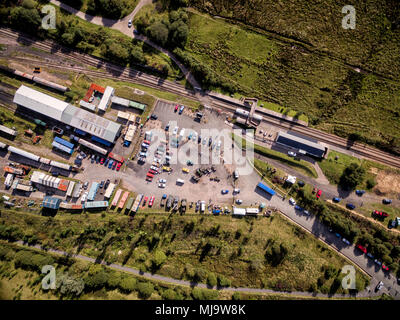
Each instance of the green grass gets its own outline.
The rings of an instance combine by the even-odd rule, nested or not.
[[[330,150],[327,158],[320,161],[318,164],[326,177],[331,184],[337,185],[339,182],[344,169],[350,165],[351,163],[355,163],[365,168],[366,172],[366,176],[362,184],[356,187],[360,189],[367,189],[367,181],[370,179],[375,182],[377,176],[371,170],[375,168],[381,170],[386,170],[384,171],[399,173],[400,170],[395,169],[382,164],[377,163],[372,161],[358,158],[345,154],[336,151]],[[338,157],[337,160],[334,158]]]
[[[256,144],[254,144],[254,152],[264,156],[271,159],[278,161],[299,172],[303,174],[314,178],[318,177],[316,170],[312,166],[312,165],[307,162],[303,160],[298,161],[280,152],[266,148]],[[245,147],[247,140],[233,134],[235,142],[240,146]]]
[[[81,254],[96,257],[104,250],[107,258],[120,250],[122,254],[116,257],[116,263],[122,264],[125,260],[127,266],[147,269],[155,251],[150,246],[156,234],[160,237],[155,247],[167,253],[167,260],[156,273],[175,278],[190,279],[189,274],[194,270],[202,269],[225,277],[230,280],[233,286],[261,287],[294,290],[308,290],[323,274],[322,267],[333,266],[336,270],[336,274],[340,277],[340,268],[348,263],[325,245],[277,214],[271,219],[264,218],[250,219],[234,219],[228,216],[170,216],[164,213],[148,214],[138,213],[131,223],[126,215],[113,213],[102,218],[99,214],[81,215],[58,215],[52,219],[51,227],[47,222],[48,218],[16,212],[9,212],[2,210],[1,223],[17,226],[26,233],[36,234],[40,241],[46,241],[50,247],[72,250],[80,242],[82,246]],[[273,266],[264,258],[265,250],[272,242],[283,243],[290,249],[284,261],[279,266]],[[327,292],[332,284],[333,278],[325,279],[321,290]],[[83,229],[89,230],[89,226],[95,231],[77,241]],[[207,242],[213,245],[210,251],[200,260],[201,255]],[[357,272],[361,287],[365,285],[367,278]],[[63,237],[59,234],[66,229],[70,230],[68,237]],[[194,230],[187,227],[193,222]],[[242,234],[237,238],[237,230]],[[238,257],[239,247],[242,251]],[[102,236],[104,231],[107,236]]]
[[[390,219],[395,219],[395,218],[400,216],[400,208],[395,207],[391,205],[385,205],[381,203],[367,203],[360,207],[356,208],[355,212],[356,211],[362,214],[367,217],[371,218],[371,217],[384,226],[387,227]],[[390,215],[384,220],[378,219],[373,217],[372,212],[375,210],[382,211],[387,213]]]
[[[400,101],[397,96],[400,89],[400,49],[395,45],[400,39],[399,28],[387,29],[388,19],[383,16],[393,14],[383,9],[387,6],[381,0],[362,8],[356,8],[361,12],[368,7],[367,18],[357,24],[357,32],[344,30],[340,27],[341,19],[341,6],[335,1],[329,1],[311,6],[305,1],[289,1],[282,7],[278,2],[264,1],[257,2],[257,12],[245,2],[234,7],[228,1],[221,4],[219,0],[210,1],[219,5],[205,7],[203,3],[195,0],[191,2],[198,8],[222,16],[228,17],[232,23],[190,10],[190,32],[185,51],[217,73],[220,78],[237,86],[239,94],[257,96],[260,100],[270,102],[288,108],[294,112],[303,112],[312,126],[345,137],[356,134],[369,143],[388,149],[400,151]],[[387,79],[375,74],[357,73],[344,64],[344,62],[365,67],[392,79]],[[266,30],[257,29],[237,22],[246,17],[246,23]],[[264,12],[262,18],[259,12]]]

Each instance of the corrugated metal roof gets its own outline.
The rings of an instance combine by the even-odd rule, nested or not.
[[[109,204],[108,201],[93,201],[91,202],[86,202],[85,205],[85,209],[104,208],[108,207]]]
[[[286,133],[280,131],[277,137],[276,142],[281,144],[295,148],[304,150],[309,154],[319,157],[322,157],[325,151],[325,147],[317,143],[307,140],[303,138]]]
[[[42,206],[45,208],[56,209],[58,209],[61,203],[61,199],[53,197],[47,196],[45,196],[43,200]]]
[[[53,97],[38,91],[22,85],[15,93],[13,102],[24,107],[57,120],[61,122],[62,114],[69,104]]]
[[[110,101],[114,93],[114,88],[107,86],[106,88],[99,104],[98,107],[99,110],[106,111]]]

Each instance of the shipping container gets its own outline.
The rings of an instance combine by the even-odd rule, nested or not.
[[[122,189],[118,189],[113,199],[111,206],[113,207],[117,206],[118,201],[123,191]]]
[[[63,145],[70,149],[74,149],[75,145],[70,142],[69,142],[66,140],[59,137],[55,137],[54,140],[55,141],[62,145]]]
[[[50,165],[54,167],[63,169],[68,171],[72,169],[71,165],[55,161],[50,161]]]
[[[125,191],[121,198],[121,199],[118,205],[118,209],[122,209],[124,206],[127,199],[129,195],[129,191]]]
[[[9,146],[8,149],[11,152],[20,155],[29,159],[35,161],[39,162],[40,158],[41,157],[37,156],[36,155],[25,151],[21,149],[16,148],[11,146]]]

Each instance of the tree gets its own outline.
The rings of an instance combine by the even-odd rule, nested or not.
[[[266,259],[270,262],[271,265],[276,266],[282,263],[286,256],[288,252],[288,251],[287,247],[282,243],[279,244],[275,243],[273,245],[268,248],[265,255]]]
[[[364,180],[366,172],[364,168],[355,163],[351,163],[347,168],[345,168],[341,177],[339,183],[342,187],[349,190],[353,190],[357,185],[361,184]]]
[[[164,300],[176,300],[177,296],[176,292],[175,291],[171,289],[166,289],[168,290],[164,290],[161,295]]]
[[[158,21],[153,24],[147,28],[147,32],[150,38],[163,46],[165,45],[168,39],[169,31],[166,25],[160,21]]]
[[[170,25],[169,31],[170,45],[174,47],[184,47],[186,43],[189,32],[189,28],[188,27],[183,21],[179,20],[174,22]]]
[[[11,10],[11,23],[15,26],[20,26],[25,25],[30,27],[25,30],[34,32],[39,28],[41,21],[40,15],[36,9],[29,9],[22,7],[16,7]]]
[[[166,260],[167,258],[165,254],[162,250],[156,250],[154,256],[154,258],[152,260],[152,264],[153,268],[159,269]]]
[[[107,284],[108,280],[108,274],[104,271],[100,271],[93,275],[88,275],[84,280],[87,287],[92,290],[96,290],[102,288]]]
[[[154,291],[154,287],[151,283],[147,282],[141,282],[137,284],[137,289],[139,293],[139,296],[144,299],[148,299],[152,294]]]
[[[107,282],[107,286],[112,289],[118,288],[120,285],[121,280],[122,280],[120,275],[116,272],[112,272],[109,276]]]
[[[79,279],[77,279],[69,275],[65,275],[63,274],[61,275],[57,275],[56,282],[56,288],[62,296],[72,297],[76,297],[80,296],[84,289],[85,284],[83,280]]]
[[[212,300],[217,299],[219,294],[218,291],[215,290],[203,289],[195,287],[192,291],[192,297],[196,300]]]
[[[128,292],[127,293],[134,291],[136,288],[137,283],[136,279],[132,278],[133,277],[129,277],[125,276],[121,281],[119,285],[120,289],[124,292]]]
[[[27,9],[33,9],[37,6],[37,2],[33,0],[24,0],[22,3],[22,7],[23,7]]]

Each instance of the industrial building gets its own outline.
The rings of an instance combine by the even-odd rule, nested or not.
[[[42,207],[45,208],[49,209],[58,210],[60,206],[62,200],[58,198],[49,196],[45,196],[42,203]]]
[[[30,88],[23,85],[16,91],[13,102],[18,105],[37,113],[45,116],[67,125],[85,132],[111,143],[114,143],[121,131],[121,125],[92,113],[45,94]]]
[[[94,201],[95,198],[99,188],[99,183],[95,182],[93,182],[89,191],[87,199],[89,201]]]
[[[327,148],[318,143],[318,141],[292,132],[285,133],[283,132],[279,132],[276,139],[276,143],[289,147],[297,149],[299,153],[306,154],[314,157],[321,158],[325,156],[327,152]]]
[[[69,181],[52,176],[44,174],[43,172],[38,171],[34,171],[30,179],[31,182],[36,184],[40,184],[49,187],[60,190],[60,191],[67,192],[67,190],[69,185]]]
[[[113,96],[112,99],[112,103],[115,104],[125,107],[130,107],[142,111],[140,112],[144,112],[146,108],[147,105],[134,101],[133,101],[115,96]]]

